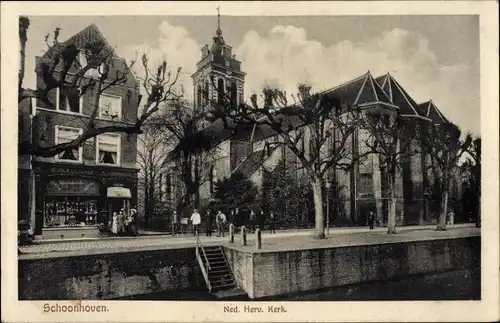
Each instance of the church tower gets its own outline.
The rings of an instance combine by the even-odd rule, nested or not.
[[[215,103],[218,104],[229,97],[231,105],[234,108],[244,101],[244,81],[246,73],[241,70],[241,62],[237,60],[232,52],[232,47],[226,44],[222,34],[220,23],[220,12],[218,7],[218,12],[217,29],[211,47],[205,45],[201,51],[201,59],[197,64],[197,71],[192,75],[194,90],[194,107],[199,111],[205,112],[211,109],[211,104]]]

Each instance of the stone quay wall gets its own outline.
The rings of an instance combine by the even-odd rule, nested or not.
[[[274,296],[306,293],[328,288],[346,285],[379,281],[459,270],[480,268],[480,236],[472,237],[367,245],[273,252],[248,252],[240,251],[230,247],[225,249],[226,256],[235,275],[235,279],[239,287],[245,290],[251,299],[260,299]]]
[[[18,261],[19,284],[18,300],[93,300],[108,299],[175,290],[194,290],[207,289],[204,280],[196,260],[194,248],[184,248],[180,249],[173,249],[140,251],[61,257],[51,257],[35,259],[22,259]]]

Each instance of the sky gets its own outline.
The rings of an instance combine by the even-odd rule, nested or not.
[[[309,82],[316,91],[328,89],[357,77],[369,71],[376,77],[390,72],[418,103],[431,99],[450,120],[456,123],[465,131],[480,133],[479,35],[479,17],[471,15],[436,16],[224,16],[222,11],[221,26],[226,44],[233,46],[233,52],[242,63],[242,70],[247,73],[245,81],[245,96],[259,93],[265,84],[277,85],[291,93],[296,92],[297,83]],[[61,27],[61,40],[65,40],[92,23],[96,24],[111,45],[116,47],[117,54],[130,60],[144,52],[148,53],[151,62],[155,63],[165,59],[173,70],[182,67],[180,82],[184,87],[186,98],[192,100],[192,80],[190,75],[196,71],[196,63],[201,59],[201,47],[211,43],[217,27],[217,15],[205,16],[85,16],[70,17],[31,16],[27,48],[27,71],[34,71],[34,57],[42,54],[45,49],[44,36],[56,27]],[[27,75],[25,85],[34,86],[34,73]]]

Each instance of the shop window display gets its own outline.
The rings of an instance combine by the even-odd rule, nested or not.
[[[78,197],[49,197],[45,203],[45,216],[44,227],[75,226],[96,225],[98,224],[97,200],[89,200]]]

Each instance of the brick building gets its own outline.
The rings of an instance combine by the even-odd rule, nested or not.
[[[19,191],[20,210],[25,205],[30,205],[31,210],[22,212],[26,218],[26,213],[31,213],[31,218],[37,228],[49,228],[73,225],[82,226],[94,226],[105,219],[98,216],[104,210],[109,215],[114,212],[137,204],[137,177],[138,169],[136,165],[137,143],[137,136],[120,133],[104,133],[88,140],[81,146],[76,149],[70,149],[51,158],[33,157],[31,166],[32,174],[23,177],[28,179],[20,181],[25,188],[31,175],[35,177],[31,193],[33,202],[29,202],[28,194]],[[32,140],[39,145],[51,146],[72,140],[81,134],[93,110],[95,94],[90,90],[82,95],[75,93],[66,93],[57,88],[50,91],[45,102],[39,100],[26,103],[31,111],[32,126],[23,128],[33,131]],[[111,86],[99,97],[99,110],[96,122],[100,126],[116,124],[134,124],[137,118],[138,104],[140,100],[139,84],[131,73],[124,84]],[[80,51],[78,59],[82,67],[86,65],[86,59],[82,49],[90,42],[100,42],[109,50],[113,50],[96,26],[92,24],[67,40],[64,44],[75,44]],[[126,71],[126,63],[124,59],[112,54],[109,74],[111,79],[116,75],[116,71]],[[90,78],[100,75],[97,70],[92,69],[84,76]],[[40,60],[46,59],[50,52],[41,57],[36,57],[37,67]],[[37,87],[43,86],[41,76],[37,77]],[[39,216],[34,218],[34,209]],[[24,125],[30,118],[24,118]],[[69,74],[75,71],[72,67]],[[56,67],[55,74],[59,71]]]

